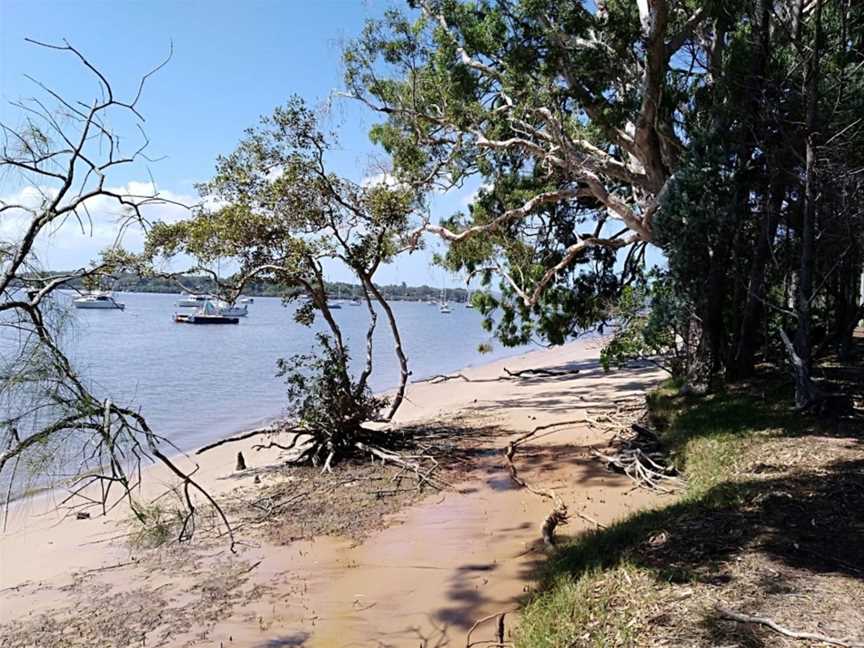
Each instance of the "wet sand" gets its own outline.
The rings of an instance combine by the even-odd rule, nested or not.
[[[472,381],[412,384],[397,421],[404,424],[458,416],[462,425],[499,429],[471,476],[454,490],[430,495],[427,499],[388,518],[386,527],[359,544],[343,539],[319,538],[275,545],[260,538],[245,537],[236,557],[210,547],[207,555],[192,553],[163,570],[132,563],[124,540],[104,541],[118,535],[117,515],[85,521],[62,518],[43,497],[11,512],[8,533],[0,538],[0,623],[25,622],[48,610],[54,619],[86,616],[90,604],[111,605],[115,624],[123,624],[147,646],[425,646],[464,645],[466,632],[481,617],[515,609],[535,585],[535,569],[546,557],[538,527],[549,510],[549,502],[513,485],[500,450],[515,436],[543,424],[583,419],[587,409],[602,411],[618,400],[642,393],[662,376],[651,367],[604,373],[598,366],[596,341],[536,352],[461,372]],[[656,496],[632,489],[632,482],[608,472],[590,457],[590,448],[604,446],[609,440],[603,433],[577,421],[531,441],[515,457],[521,476],[536,486],[554,489],[572,511],[581,511],[604,524],[654,502]],[[233,478],[234,460],[243,443],[223,446],[201,456],[198,477],[213,493],[225,493],[240,482],[249,484],[253,476]],[[512,371],[527,368],[580,369],[580,374],[497,381],[505,366]],[[150,472],[145,492],[159,494],[169,480],[158,468]],[[575,515],[561,533],[573,536],[592,525]],[[246,451],[248,462],[259,467],[279,457]],[[483,624],[471,640],[493,639],[494,623]]]

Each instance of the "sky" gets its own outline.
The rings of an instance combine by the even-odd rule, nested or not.
[[[340,147],[328,159],[333,171],[358,182],[380,171],[373,163],[384,154],[369,142],[368,131],[376,116],[353,100],[333,96],[342,86],[341,44],[358,35],[366,19],[378,16],[393,3],[379,0],[186,1],[88,1],[0,0],[0,120],[13,125],[21,125],[21,111],[9,103],[40,93],[27,74],[66,95],[87,101],[96,97],[97,84],[68,53],[48,50],[26,42],[25,38],[60,44],[64,38],[86,55],[112,83],[118,96],[134,96],[140,76],[164,59],[173,43],[172,60],[147,82],[139,107],[150,143],[149,156],[160,160],[121,170],[110,179],[111,186],[149,188],[152,177],[161,194],[191,205],[198,200],[194,185],[211,177],[217,155],[231,152],[247,129],[295,93],[326,113],[326,125],[337,132]],[[91,233],[70,222],[41,244],[39,251],[43,265],[56,269],[77,267],[94,258],[116,233],[115,217],[107,201],[102,205],[109,214]],[[436,243],[427,250],[400,259],[376,276],[381,283],[465,285],[463,279],[430,265],[432,251],[441,247]],[[467,187],[433,199],[432,216],[447,216],[464,207],[474,187]],[[33,190],[0,177],[3,198]],[[182,208],[164,207],[150,217],[172,219],[183,217]],[[143,237],[135,231],[125,234],[124,245],[132,250],[140,246]],[[116,125],[127,136],[130,149],[139,136],[128,124]],[[332,266],[330,279],[349,280],[348,270]]]
[[[85,54],[111,81],[117,96],[133,97],[141,76],[163,60],[173,46],[170,62],[147,81],[139,107],[149,141],[148,155],[159,160],[120,169],[107,183],[112,187],[150,191],[154,182],[161,195],[188,205],[199,201],[194,185],[211,177],[217,155],[232,152],[246,129],[295,94],[326,113],[326,125],[337,133],[340,147],[328,157],[332,171],[358,182],[378,173],[383,151],[370,144],[368,130],[378,117],[357,102],[334,95],[342,86],[341,45],[359,34],[366,20],[381,15],[389,6],[405,6],[397,0],[257,0],[240,2],[221,0],[112,0],[0,0],[0,121],[20,127],[23,113],[10,103],[41,93],[28,75],[68,97],[91,102],[99,89],[93,77],[68,53],[49,50],[26,42],[25,38],[59,44],[65,39]],[[101,201],[93,231],[67,222],[36,248],[44,268],[69,269],[86,264],[115,239],[117,211],[108,201]],[[430,238],[428,249],[398,259],[375,275],[378,282],[462,286],[465,280],[430,264],[433,253],[442,249],[441,242]],[[469,183],[463,188],[431,197],[433,221],[465,209],[478,183]],[[34,200],[38,195],[31,187],[15,184],[9,177],[0,177],[0,199]],[[147,214],[150,219],[177,220],[188,212],[177,206],[161,206]],[[115,124],[130,151],[141,139],[131,124]],[[124,234],[123,245],[131,250],[141,249],[143,233],[133,230]],[[347,268],[328,267],[329,279],[347,281],[352,278]],[[8,218],[0,221],[0,238],[7,237],[17,224]]]

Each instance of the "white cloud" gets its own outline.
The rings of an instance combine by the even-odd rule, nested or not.
[[[484,183],[469,193],[463,196],[460,202],[461,205],[466,208],[474,203],[482,192],[490,191],[493,187],[493,185],[489,183]]]
[[[143,248],[144,232],[140,224],[130,221],[130,210],[111,196],[99,195],[89,199],[77,211],[77,215],[70,214],[45,228],[37,238],[35,248],[44,265],[53,269],[78,267],[97,257],[101,250],[116,245],[121,245],[131,251],[139,251]],[[133,197],[137,202],[154,195],[156,200],[148,201],[140,207],[141,214],[148,221],[176,222],[190,216],[188,207],[200,202],[197,197],[164,190],[157,190],[150,181],[130,181],[124,185],[106,188],[112,193]],[[0,197],[0,204],[17,205],[36,210],[56,195],[56,189],[25,186],[14,193]],[[25,209],[9,209],[0,216],[0,240],[17,241],[23,236],[34,216]]]
[[[365,188],[369,188],[377,186],[384,186],[390,188],[398,188],[402,186],[402,184],[396,177],[389,173],[383,172],[364,177],[361,181],[361,186]]]

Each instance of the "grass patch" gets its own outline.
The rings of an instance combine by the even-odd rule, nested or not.
[[[711,583],[723,570],[721,566],[754,539],[754,529],[771,526],[776,503],[768,500],[773,490],[784,490],[765,480],[755,480],[747,469],[755,447],[781,437],[801,437],[810,422],[792,412],[787,384],[777,381],[730,388],[705,397],[679,396],[676,384],[668,382],[648,396],[649,420],[688,482],[685,491],[666,505],[633,514],[603,530],[586,533],[559,550],[546,564],[540,593],[525,607],[517,637],[517,647],[548,647],[645,646],[653,610],[664,589],[679,583]]]
[[[577,579],[563,578],[537,598],[519,625],[517,644],[548,648],[574,645],[597,648],[645,645],[645,630],[648,619],[656,613],[655,605],[661,600],[661,588],[655,579],[648,577],[644,571],[632,565],[623,564],[611,570],[594,570]]]
[[[130,528],[129,543],[131,548],[140,550],[158,547],[176,538],[182,525],[183,519],[183,513],[178,509],[167,509],[155,503],[148,506],[143,506],[139,504],[137,508],[139,515],[131,517],[129,523]]]

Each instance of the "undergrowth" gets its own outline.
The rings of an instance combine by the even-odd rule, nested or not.
[[[704,397],[678,396],[678,386],[670,380],[648,396],[648,419],[686,480],[686,488],[681,494],[652,509],[640,511],[603,529],[583,534],[560,549],[545,565],[540,591],[526,606],[516,633],[516,645],[522,648],[647,646],[648,620],[658,614],[663,601],[673,597],[672,585],[710,578],[722,554],[712,542],[722,543],[726,524],[734,537],[735,515],[754,498],[759,485],[748,481],[745,466],[754,448],[775,437],[801,435],[808,421],[792,413],[787,384],[767,382],[725,389]]]

